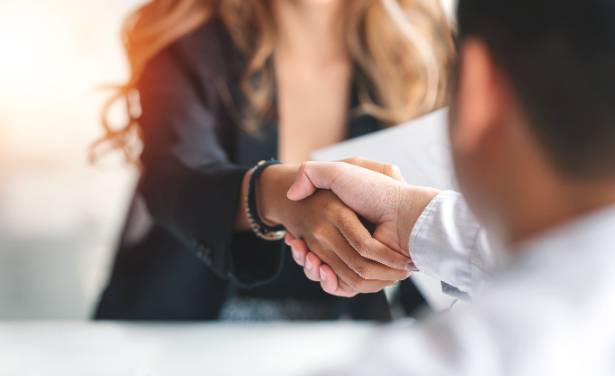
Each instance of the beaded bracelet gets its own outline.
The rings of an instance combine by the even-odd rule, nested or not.
[[[264,170],[270,166],[280,164],[279,161],[273,159],[268,161],[262,160],[253,168],[248,187],[248,192],[245,198],[246,202],[246,214],[252,231],[260,238],[269,241],[275,241],[283,239],[286,234],[285,228],[281,225],[273,226],[269,226],[263,222],[258,213],[256,201],[256,184],[258,179]]]

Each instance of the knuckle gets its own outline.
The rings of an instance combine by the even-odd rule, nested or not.
[[[321,191],[317,193],[318,200],[315,204],[318,208],[319,213],[324,214],[328,214],[333,208],[335,204],[335,200],[334,200],[332,195],[327,191]]]
[[[376,272],[373,264],[370,262],[362,258],[355,264],[355,271],[360,278],[364,280],[376,279]]]
[[[327,226],[323,223],[322,222],[316,225],[315,225],[312,231],[312,235],[317,241],[321,242],[327,238]]]
[[[361,283],[362,279],[357,276],[350,276],[352,277],[348,278],[347,283],[351,290],[351,292],[360,292]]]
[[[337,227],[342,227],[340,228],[346,227],[345,225],[346,219],[349,214],[349,210],[344,206],[337,203],[333,203],[328,205],[326,209],[322,211],[326,217],[327,221]]]
[[[331,212],[330,214],[333,221],[338,225],[344,227],[350,227],[347,225],[348,221],[348,216],[354,214],[349,209],[342,205],[337,204],[332,206]]]
[[[330,221],[336,221],[338,217],[338,214],[334,203],[330,202],[326,202],[322,210],[323,214],[329,222]]]
[[[353,269],[357,275],[361,278],[368,278],[369,270],[369,266],[364,263],[358,260],[353,263]]]
[[[344,205],[339,199],[336,195],[330,192],[327,192],[327,199],[325,203],[327,209],[331,210],[332,211],[336,211],[341,209],[344,208]]]
[[[369,240],[364,238],[361,238],[357,240],[356,249],[359,254],[364,257],[369,257],[372,253],[372,251],[370,247]]]

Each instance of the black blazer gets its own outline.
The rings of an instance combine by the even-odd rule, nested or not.
[[[119,245],[109,282],[100,299],[95,315],[96,319],[191,320],[216,319],[225,300],[232,295],[278,300],[295,299],[329,307],[324,318],[334,318],[344,315],[359,319],[387,320],[390,316],[384,293],[364,295],[351,299],[336,298],[322,292],[319,285],[306,279],[301,268],[294,264],[282,242],[267,242],[259,239],[250,232],[234,232],[233,227],[238,206],[242,176],[260,160],[277,156],[277,126],[274,118],[267,122],[259,135],[250,134],[239,127],[239,110],[245,101],[238,84],[244,62],[221,21],[214,19],[163,50],[149,62],[138,84],[142,113],[139,120],[144,147],[141,158],[143,170]],[[373,118],[365,116],[349,118],[348,138],[379,130],[383,127]],[[404,303],[411,311],[423,301],[411,282],[404,282]]]

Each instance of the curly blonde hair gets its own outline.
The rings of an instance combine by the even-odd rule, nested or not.
[[[388,125],[395,124],[442,106],[446,99],[449,67],[454,51],[449,23],[438,0],[343,0],[342,24],[346,53],[366,77],[368,82],[359,83],[360,110],[377,118]],[[243,127],[250,131],[257,131],[263,117],[271,110],[274,85],[272,66],[269,62],[276,48],[276,29],[270,0],[151,0],[128,16],[122,28],[122,38],[130,66],[129,80],[117,88],[113,96],[105,103],[102,113],[103,137],[94,144],[92,157],[96,159],[103,145],[123,152],[127,160],[136,161],[139,148],[138,121],[140,109],[136,85],[150,59],[168,45],[214,17],[220,18],[247,62],[241,78],[241,88],[247,99],[248,107],[243,113]],[[112,126],[108,113],[116,102],[124,103],[128,117],[124,124]]]

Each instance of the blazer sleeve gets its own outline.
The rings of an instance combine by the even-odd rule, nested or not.
[[[197,78],[182,59],[180,54],[171,46],[160,53],[149,62],[137,85],[141,107],[140,128],[143,144],[141,159],[143,169],[138,189],[145,200],[148,210],[155,221],[171,232],[194,252],[196,256],[221,277],[230,279],[243,287],[249,287],[264,283],[275,277],[282,264],[282,246],[278,244],[261,247],[263,254],[254,255],[254,249],[245,249],[240,241],[234,247],[233,239],[236,235],[242,239],[255,236],[249,233],[235,234],[234,225],[238,209],[242,179],[248,169],[231,162],[228,151],[234,143],[234,129],[230,121],[216,116],[217,97],[214,83],[204,80],[205,84],[197,85]]]

